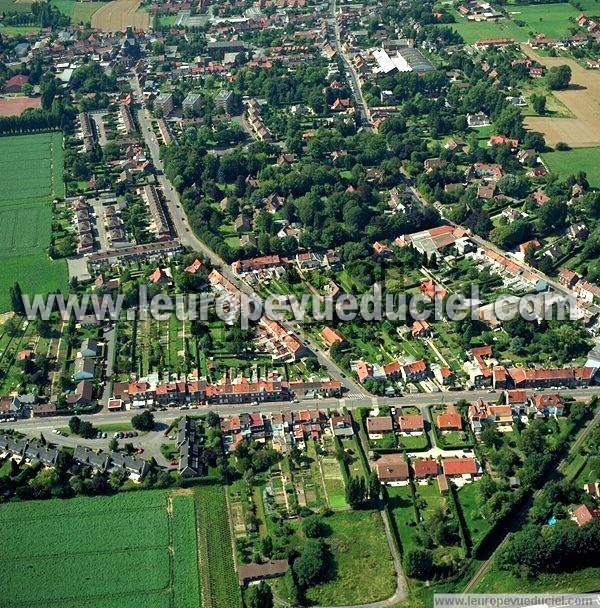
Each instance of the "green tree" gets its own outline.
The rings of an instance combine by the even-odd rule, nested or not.
[[[572,73],[571,68],[567,65],[561,65],[559,66],[554,66],[549,69],[547,75],[547,82],[550,89],[555,90],[559,90],[566,89],[570,84]]]
[[[433,567],[433,555],[431,551],[427,549],[417,548],[415,549],[410,549],[406,554],[404,560],[404,568],[407,576],[421,580],[426,580],[431,574]]]
[[[325,544],[322,539],[308,539],[305,543],[301,553],[294,563],[293,567],[299,587],[303,589],[308,587],[318,582],[323,579],[326,570],[327,562],[327,552]]]
[[[265,581],[261,581],[258,585],[252,585],[247,591],[245,595],[245,603],[248,608],[273,608],[273,594],[271,588]]]
[[[302,522],[302,530],[304,534],[307,538],[318,538],[323,536],[325,532],[325,527],[323,521],[321,517],[317,515],[312,515],[305,518]]]
[[[131,420],[132,425],[135,429],[143,432],[147,432],[153,430],[155,422],[153,414],[149,411],[144,411],[143,413],[133,416]]]
[[[9,289],[9,295],[11,303],[12,310],[17,314],[21,315],[25,313],[25,311],[22,297],[23,295],[21,287],[19,283],[15,282]]]

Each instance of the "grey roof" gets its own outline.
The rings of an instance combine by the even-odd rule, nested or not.
[[[95,357],[98,352],[98,343],[96,340],[90,339],[84,339],[81,344],[80,352],[89,351],[93,352]]]
[[[96,469],[104,471],[108,466],[110,459],[109,455],[101,452],[97,453],[90,449],[84,446],[76,446],[73,457],[77,461],[82,464],[88,465]]]
[[[25,457],[33,461],[37,461],[48,466],[55,466],[58,456],[58,450],[53,448],[49,448],[39,445],[30,444],[25,451]]]
[[[110,469],[121,469],[131,473],[135,473],[141,477],[145,476],[149,470],[150,466],[148,462],[142,459],[136,459],[120,453],[110,452],[110,458],[111,460]]]
[[[28,445],[27,439],[15,438],[9,435],[2,435],[0,438],[0,448],[4,451],[9,452],[15,455],[19,455],[23,456]]]

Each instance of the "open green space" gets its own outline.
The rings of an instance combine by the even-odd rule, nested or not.
[[[35,501],[23,503],[10,503],[0,506],[0,550],[3,560],[14,565],[0,573],[0,586],[3,590],[2,606],[6,608],[49,605],[55,608],[77,606],[104,608],[135,606],[165,607],[174,605],[185,608],[200,605],[194,509],[192,494],[172,496],[168,491],[147,491],[97,498],[80,497],[67,500]]]
[[[325,539],[332,553],[333,564],[332,579],[309,589],[306,593],[308,600],[312,603],[325,606],[360,604],[386,599],[393,595],[395,587],[395,574],[385,536],[382,519],[378,512],[366,511],[348,511],[336,513],[325,519],[332,533]]]
[[[517,5],[508,8],[508,12],[514,21],[521,21],[525,22],[525,28],[527,32],[542,33],[551,38],[555,38],[563,36],[570,35],[570,28],[577,26],[574,20],[579,13],[571,4],[565,3]],[[569,20],[573,17],[573,21]]]
[[[600,578],[600,568],[592,567],[565,573],[544,573],[534,577],[518,577],[509,571],[501,570],[494,564],[478,582],[472,592],[477,593],[514,593],[518,592],[535,593],[581,593],[597,591]]]
[[[478,503],[478,482],[467,484],[458,490],[457,494],[463,513],[465,521],[471,537],[472,544],[475,545],[484,537],[491,527],[490,522],[485,520],[481,515]]]
[[[600,188],[600,147],[591,147],[589,148],[577,148],[566,151],[555,151],[543,154],[542,158],[549,171],[557,175],[563,179],[572,174],[582,171],[586,172],[590,186]]]
[[[10,309],[8,290],[17,279],[26,294],[46,294],[53,291],[66,289],[68,278],[65,260],[55,261],[50,259],[47,254],[51,236],[51,201],[55,198],[64,197],[62,134],[57,132],[0,138],[0,259],[3,271],[0,277],[0,313]]]
[[[449,25],[460,34],[467,44],[471,44],[480,39],[505,37],[512,38],[517,42],[524,42],[529,38],[528,31],[524,28],[520,27],[509,19],[504,19],[497,22],[487,22],[489,21],[478,22],[468,21],[463,17],[456,13],[456,23]]]

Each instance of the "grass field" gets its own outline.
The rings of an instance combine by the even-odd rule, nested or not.
[[[457,495],[462,508],[464,518],[470,534],[473,545],[477,544],[489,530],[492,525],[480,515],[480,510],[478,506],[478,483],[474,482],[466,485],[459,489]]]
[[[600,568],[588,568],[569,573],[542,574],[535,578],[518,578],[508,571],[500,570],[494,564],[480,580],[472,591],[476,593],[516,593],[520,592],[533,593],[580,593],[593,592],[599,590]]]
[[[0,586],[3,590],[1,605],[5,608],[31,606],[115,608],[131,606],[192,608],[200,605],[194,509],[194,501],[191,493],[173,495],[169,492],[153,491],[117,495],[110,497],[12,503],[0,506],[0,551],[5,562],[10,560],[14,567],[0,572]]]
[[[510,16],[514,20],[526,22],[524,28],[527,32],[542,33],[551,38],[563,36],[570,34],[569,28],[574,27],[576,24],[568,19],[572,17],[575,18],[580,13],[574,7],[567,3],[558,3],[554,4],[522,5],[517,5],[508,8]]]
[[[480,39],[487,38],[494,38],[503,37],[512,38],[517,42],[524,42],[529,38],[528,31],[524,28],[518,26],[512,21],[508,19],[504,19],[496,23],[488,22],[476,22],[468,21],[463,17],[456,13],[456,23],[449,25],[460,34],[467,44],[471,44]]]
[[[56,197],[64,197],[62,134],[57,132],[43,134],[0,137],[0,259],[3,271],[0,277],[0,313],[8,310],[10,305],[8,294],[9,287],[18,280],[26,293],[47,293],[58,289],[65,290],[67,283],[67,270],[65,261],[53,261],[47,255],[51,234],[51,200]]]
[[[594,148],[577,148],[567,151],[557,151],[546,153],[541,156],[549,171],[558,175],[563,178],[581,171],[586,171],[590,185],[594,187],[600,187],[600,147]]]
[[[334,576],[331,581],[320,584],[308,590],[306,594],[309,602],[324,606],[360,604],[386,599],[393,595],[395,587],[395,577],[391,559],[384,532],[383,523],[378,512],[362,511],[339,512],[325,519],[332,533],[326,540],[330,547],[334,563]]]

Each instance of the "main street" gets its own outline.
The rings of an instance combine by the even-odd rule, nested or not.
[[[330,23],[333,28],[333,37],[332,41],[333,47],[344,63],[349,81],[355,100],[357,110],[361,117],[361,124],[364,129],[368,130],[372,129],[372,120],[370,111],[368,105],[365,101],[358,75],[352,62],[344,50],[342,45],[339,24],[336,15],[336,0],[331,0],[330,9]]]
[[[140,106],[137,113],[138,121],[142,136],[150,152],[151,157],[156,170],[158,182],[162,189],[173,226],[182,245],[200,253],[204,258],[209,260],[214,267],[242,293],[262,303],[262,300],[251,287],[234,273],[228,264],[193,233],[177,192],[164,173],[164,165],[160,157],[160,147],[155,134],[152,128],[151,119],[143,101],[142,92],[138,78],[134,76],[130,80],[134,95]],[[293,324],[282,319],[281,324],[290,332],[299,336],[304,344],[314,353],[320,365],[327,370],[331,379],[339,381],[345,387],[357,395],[364,395],[364,389],[352,379],[348,377],[338,365],[308,336],[302,332],[298,324]]]
[[[158,410],[153,413],[157,424],[167,425],[187,413],[194,414],[205,413],[212,410],[224,417],[251,411],[259,411],[265,414],[283,411],[296,412],[307,409],[334,409],[343,407],[352,410],[363,407],[374,407],[389,406],[393,407],[416,406],[426,411],[428,405],[455,403],[461,399],[471,402],[481,399],[495,402],[501,394],[487,391],[452,391],[454,392],[422,393],[391,398],[378,397],[306,399],[297,402],[287,401],[265,402],[258,404],[204,405],[192,410],[181,410],[177,408],[170,408],[165,411]],[[24,433],[35,434],[66,426],[71,416],[56,416],[45,419],[29,419],[12,422],[0,423],[0,428],[10,428]],[[132,417],[140,410],[112,412],[101,411],[95,414],[83,414],[79,417],[97,426],[107,424],[129,424]],[[561,391],[561,395],[581,400],[589,400],[600,391],[593,388]],[[530,394],[548,394],[556,391],[547,390],[534,392]],[[428,414],[424,414],[428,420]]]

